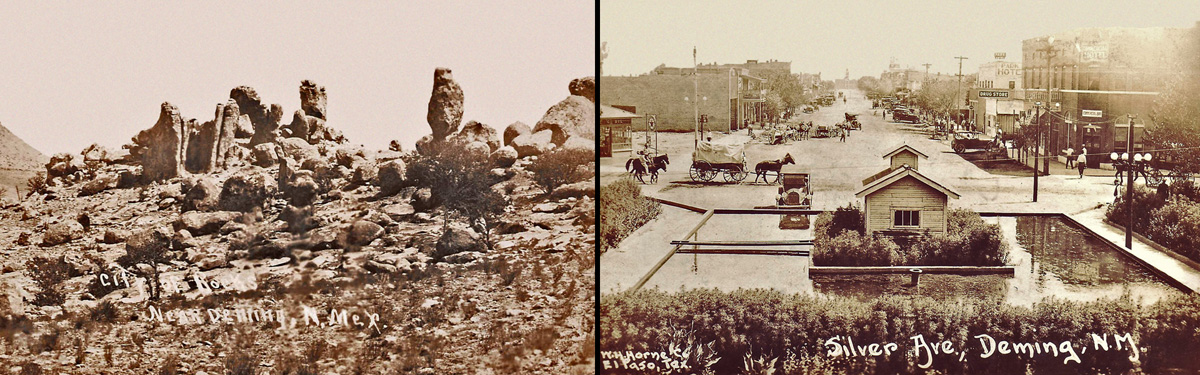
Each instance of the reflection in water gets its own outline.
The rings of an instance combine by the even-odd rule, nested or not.
[[[836,276],[813,278],[813,285],[818,292],[867,299],[885,295],[921,295],[942,299],[968,298],[993,300],[1000,299],[1012,304],[1029,305],[1051,295],[1062,298],[1087,301],[1105,297],[1114,298],[1126,293],[1147,303],[1151,303],[1167,295],[1179,293],[1140,265],[1107,246],[1102,241],[1056,217],[1030,217],[985,218],[986,221],[999,223],[1009,247],[1009,261],[1016,269],[1014,277],[930,275],[923,276],[919,288],[904,286],[907,276]]]
[[[1016,268],[1014,276],[983,275],[979,276],[922,275],[918,286],[910,285],[909,275],[821,275],[808,277],[809,258],[803,257],[751,255],[681,255],[672,257],[646,286],[670,290],[697,288],[718,288],[724,290],[743,288],[769,288],[791,293],[812,293],[836,295],[868,300],[887,295],[918,295],[947,300],[964,299],[1001,301],[1021,305],[1029,305],[1049,296],[1084,301],[1107,297],[1114,298],[1126,293],[1145,303],[1152,303],[1165,296],[1180,293],[1141,266],[1097,239],[1056,217],[1017,217],[984,218],[989,222],[1000,224],[1004,240],[1008,243],[1010,264]],[[778,230],[778,217],[767,215],[721,215],[715,217],[701,230],[700,238],[704,240],[770,240],[811,238],[811,230]]]

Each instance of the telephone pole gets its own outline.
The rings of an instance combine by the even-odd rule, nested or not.
[[[959,71],[957,75],[958,81],[955,96],[954,96],[956,103],[954,107],[956,113],[962,103],[957,101],[957,96],[960,91],[961,93],[961,84],[963,75],[962,74],[962,61],[969,58],[967,57],[957,56],[959,57],[954,57],[959,60]],[[955,117],[959,117],[957,112]]]
[[[698,148],[698,142],[701,137],[701,133],[698,110],[699,101],[698,92],[698,74],[697,51],[696,47],[694,45],[693,49],[694,69],[693,73],[694,89],[693,101],[694,107],[694,114],[696,130],[695,136],[694,147]]]

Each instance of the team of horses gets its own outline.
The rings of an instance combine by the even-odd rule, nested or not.
[[[666,171],[666,168],[670,161],[666,154],[647,158],[635,157],[628,159],[625,164],[625,168],[635,179],[644,184],[646,183],[645,176],[649,175],[651,183],[657,181],[657,176],[659,171]],[[756,164],[755,169],[756,177],[754,181],[756,184],[760,178],[765,183],[774,183],[767,178],[769,173],[773,173],[777,180],[783,165],[790,164],[795,164],[794,158],[788,153],[781,159],[763,161]]]

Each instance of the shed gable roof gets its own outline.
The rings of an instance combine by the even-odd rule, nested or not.
[[[888,153],[883,156],[884,159],[888,159],[900,152],[906,150],[915,154],[923,158],[928,159],[928,155],[927,155],[912,147],[906,144],[900,146],[894,150]]]
[[[909,166],[894,169],[891,173],[868,184],[854,196],[858,198],[862,198],[905,178],[910,176],[923,184],[928,186],[950,197],[957,199],[960,195],[946,187],[924,176]]]

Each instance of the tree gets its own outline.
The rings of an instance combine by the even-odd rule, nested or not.
[[[1150,119],[1153,124],[1147,131],[1147,142],[1152,149],[1167,150],[1156,155],[1161,160],[1169,160],[1175,164],[1178,171],[1195,173],[1200,172],[1200,81],[1200,22],[1198,25],[1189,30],[1183,39],[1179,53],[1179,58],[1175,59],[1174,71],[1161,94],[1157,98]]]
[[[786,110],[799,107],[807,103],[809,99],[804,92],[804,88],[801,84],[798,74],[788,74],[777,71],[766,71],[762,73],[767,93],[765,97],[769,113],[777,114]]]
[[[470,151],[461,142],[445,142],[436,146],[431,155],[421,155],[414,152],[406,156],[408,166],[407,175],[418,187],[429,188],[433,196],[433,200],[442,202],[447,211],[443,219],[443,227],[448,228],[452,214],[458,214],[467,219],[469,225],[482,228],[482,233],[486,238],[488,230],[494,225],[494,218],[504,212],[509,203],[506,197],[491,187],[500,180],[491,174],[491,160],[485,155],[479,155]]]

